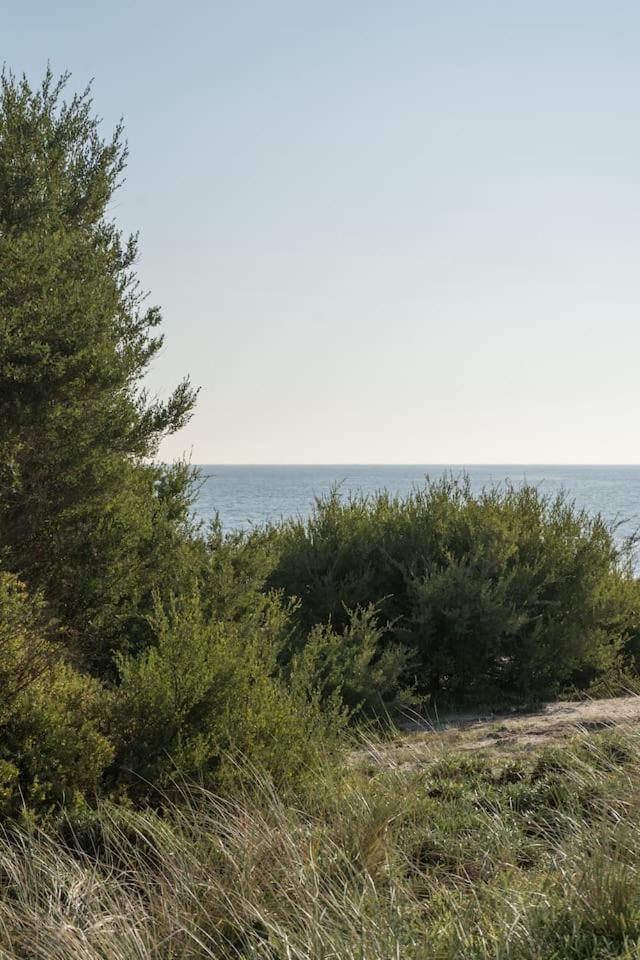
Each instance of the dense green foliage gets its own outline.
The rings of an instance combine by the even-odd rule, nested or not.
[[[44,619],[42,602],[30,598],[24,586],[12,574],[0,573],[0,620],[2,712],[0,723],[0,813],[16,815],[22,808],[43,811],[62,803],[72,808],[97,791],[103,771],[113,757],[113,749],[104,732],[109,703],[108,694],[98,680],[78,672],[62,659],[62,652],[56,633]]]
[[[268,534],[279,558],[268,583],[301,600],[297,618],[302,637],[317,624],[331,623],[333,629],[342,630],[348,622],[348,611],[375,602],[385,646],[405,651],[406,661],[419,691],[441,703],[497,703],[548,696],[570,682],[583,686],[622,653],[636,653],[640,597],[626,550],[617,545],[612,531],[600,517],[591,517],[561,496],[550,499],[531,487],[488,489],[474,496],[467,481],[448,479],[432,482],[403,499],[383,493],[375,497],[340,497],[337,491],[318,502],[309,520],[292,520],[273,528]]]
[[[171,515],[188,500],[189,473],[173,474],[169,483],[163,468],[145,465],[163,436],[176,430],[188,419],[196,395],[185,380],[165,403],[149,400],[140,381],[163,342],[154,332],[161,318],[157,307],[146,308],[133,268],[137,254],[136,237],[123,237],[106,213],[123,171],[126,155],[120,127],[109,141],[101,139],[88,92],[62,100],[66,76],[56,83],[49,72],[39,90],[3,74],[0,90],[0,541],[6,564],[44,593],[48,604],[74,633],[88,659],[105,667],[110,648],[126,642],[127,632],[152,584],[162,583],[168,544],[181,536]]]
[[[239,771],[232,758],[250,757],[253,764],[268,771],[281,786],[293,777],[299,784],[318,757],[319,746],[326,748],[339,734],[346,718],[339,701],[323,707],[306,675],[299,673],[284,685],[276,660],[288,631],[288,613],[276,597],[263,595],[261,603],[237,620],[208,617],[200,591],[194,591],[178,598],[171,596],[163,607],[158,597],[152,623],[156,642],[137,656],[122,657],[119,662],[121,678],[117,699],[118,760],[123,770],[135,770],[135,778],[129,783],[129,793],[139,792],[140,777],[156,788],[164,788],[177,769],[184,775],[216,777],[218,783],[236,779]]]
[[[89,802],[100,789],[137,796],[152,792],[176,771],[229,779],[222,759],[241,753],[270,768],[278,781],[301,777],[325,736],[333,741],[344,720],[340,703],[325,705],[299,671],[285,683],[277,659],[290,633],[288,605],[265,589],[261,569],[270,553],[224,543],[218,531],[205,540],[189,518],[197,475],[187,464],[153,464],[159,441],[187,422],[196,396],[186,379],[164,403],[147,396],[142,378],[162,345],[159,309],[147,306],[136,277],[137,237],[124,237],[109,216],[110,203],[121,180],[127,153],[120,128],[104,140],[87,91],[64,101],[67,76],[56,82],[49,71],[39,89],[5,72],[0,87],[0,638],[2,644],[0,742],[5,809],[50,810],[54,804]]]

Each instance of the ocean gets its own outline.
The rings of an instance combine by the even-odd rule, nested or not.
[[[250,465],[201,465],[203,481],[195,508],[196,515],[207,522],[217,513],[225,530],[243,529],[288,517],[309,515],[315,497],[326,494],[336,483],[344,494],[358,491],[369,494],[384,489],[403,495],[424,483],[425,477],[437,478],[446,473],[458,476],[467,473],[474,491],[495,483],[534,484],[544,493],[553,494],[563,490],[581,507],[600,513],[609,521],[619,524],[617,535],[621,538],[635,532],[640,526],[640,466],[494,465],[451,466],[435,465]]]

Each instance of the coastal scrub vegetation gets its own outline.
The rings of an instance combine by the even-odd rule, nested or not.
[[[195,960],[424,960],[634,960],[640,949],[640,752],[637,732],[624,734],[605,732],[578,739],[571,747],[546,749],[523,759],[502,754],[495,760],[436,749],[420,766],[387,770],[361,765],[323,772],[323,779],[302,807],[284,801],[268,781],[257,778],[249,789],[225,797],[193,787],[160,812],[101,801],[93,812],[41,828],[13,824],[0,837],[0,865],[5,893],[0,900],[0,943],[4,956],[26,960],[81,957],[92,960],[141,958]]]
[[[330,623],[333,630],[347,630],[352,611],[374,606],[382,649],[403,654],[402,669],[388,681],[412,682],[414,691],[443,705],[502,705],[553,696],[569,684],[583,687],[619,660],[634,661],[638,652],[639,598],[633,567],[633,542],[617,543],[613,530],[599,517],[578,509],[565,495],[545,496],[532,486],[497,486],[474,495],[467,479],[444,477],[402,498],[383,492],[373,497],[354,494],[343,499],[337,490],[318,501],[310,518],[284,521],[267,532],[279,559],[267,583],[301,600],[295,615],[301,644],[317,623]]]
[[[5,71],[0,87],[0,813],[5,827],[0,840],[0,949],[5,956],[278,957],[544,957],[631,956],[638,943],[635,838],[640,820],[632,798],[640,768],[636,743],[601,740],[521,769],[447,757],[440,765],[402,778],[365,771],[344,758],[358,734],[422,707],[514,706],[565,693],[605,690],[610,680],[633,683],[640,655],[640,595],[629,544],[620,544],[611,525],[576,508],[566,497],[547,498],[530,486],[472,491],[464,477],[429,481],[406,498],[331,495],[318,501],[312,515],[245,533],[225,533],[216,519],[207,527],[192,519],[199,474],[187,463],[158,463],[158,444],[188,421],[198,393],[185,378],[163,402],[148,395],[143,377],[162,344],[159,308],[147,306],[135,272],[138,238],[123,236],[108,212],[127,163],[122,127],[103,140],[88,89],[65,100],[68,78],[47,74],[39,88]],[[590,830],[599,837],[586,854],[581,845]]]

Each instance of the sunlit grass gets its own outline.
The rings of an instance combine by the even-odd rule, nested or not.
[[[370,960],[446,958],[541,960],[596,957],[637,957],[640,946],[640,738],[638,733],[607,733],[578,738],[569,748],[550,748],[521,758],[457,755],[444,746],[419,771],[354,764],[329,776],[298,805],[284,803],[260,777],[243,799],[227,800],[195,788],[162,813],[131,811],[109,804],[48,832],[26,827],[8,829],[0,840],[0,941],[3,957],[50,958],[259,958],[263,960]]]

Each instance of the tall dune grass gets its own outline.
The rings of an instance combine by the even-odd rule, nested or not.
[[[26,827],[8,829],[0,840],[0,956],[40,960],[131,960],[135,958],[239,958],[265,960],[368,960],[447,958],[521,960],[638,956],[640,939],[640,739],[637,733],[582,736],[572,748],[548,750],[520,759],[488,760],[438,751],[420,768],[409,760],[395,771],[351,765],[310,795],[301,809],[285,804],[265,781],[257,781],[250,796],[232,801],[195,789],[164,814],[128,811],[105,803],[93,814],[48,832]]]

